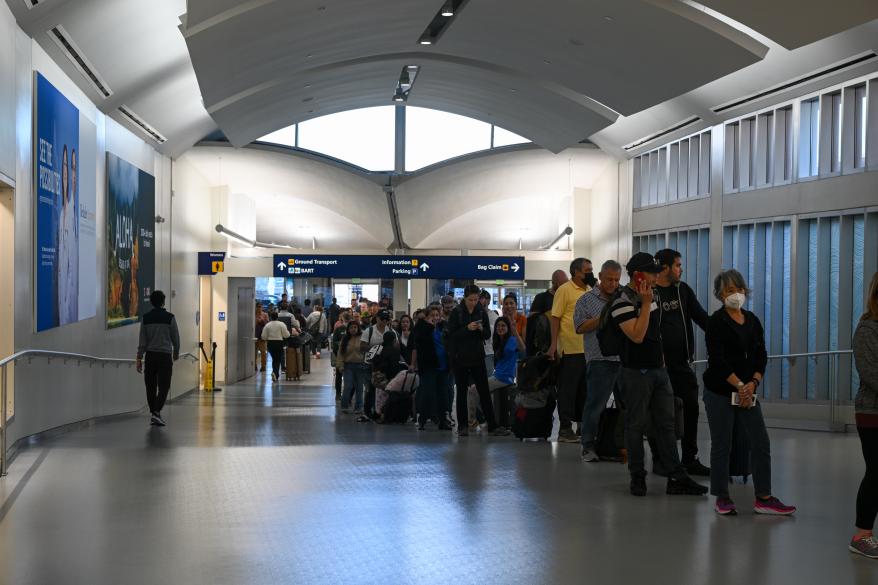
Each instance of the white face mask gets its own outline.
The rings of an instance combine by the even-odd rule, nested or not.
[[[746,301],[746,296],[742,293],[734,293],[727,296],[724,301],[725,306],[731,309],[736,310],[740,309]]]

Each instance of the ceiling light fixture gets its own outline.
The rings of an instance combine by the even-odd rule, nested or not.
[[[407,101],[410,93],[414,85],[415,80],[419,73],[420,66],[416,65],[407,65],[403,67],[396,84],[393,95],[393,101],[399,103]]]
[[[226,238],[240,242],[254,248],[277,248],[279,249],[292,247],[273,243],[266,243],[247,238],[225,227],[221,224],[217,224],[214,229]]]
[[[460,16],[460,13],[467,0],[443,0],[441,7],[427,26],[423,32],[418,38],[418,43],[422,45],[431,45],[436,43],[454,20]]]

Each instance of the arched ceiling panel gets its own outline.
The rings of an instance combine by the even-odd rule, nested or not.
[[[386,196],[380,186],[365,179],[323,163],[284,154],[255,149],[234,149],[227,147],[196,147],[184,154],[185,159],[214,186],[227,186],[230,192],[244,194],[257,202],[257,236],[260,241],[309,246],[313,235],[321,249],[385,249],[393,242],[393,236]]]
[[[723,14],[747,26],[773,40],[788,49],[795,49],[878,18],[878,0],[836,0],[829,2],[825,0],[718,0],[700,0],[702,4]]]
[[[584,101],[574,101],[540,86],[521,83],[508,73],[482,69],[465,62],[437,61],[424,61],[409,101],[411,105],[438,109],[495,123],[555,152],[576,143],[612,123],[613,119],[596,112]],[[287,126],[294,122],[355,108],[389,104],[394,84],[407,59],[350,64],[335,68],[323,68],[253,92],[245,99],[232,100],[225,106],[214,110],[212,114],[233,144],[242,146],[278,128]]]
[[[532,124],[542,128],[542,139],[513,122],[497,118],[496,122],[555,150],[575,143],[607,124],[582,108],[591,108],[611,121],[616,118],[593,100],[622,113],[633,113],[760,60],[766,49],[741,33],[695,9],[666,10],[660,3],[646,0],[595,0],[563,3],[550,7],[528,0],[484,0],[468,3],[437,44],[412,55],[417,39],[440,5],[434,0],[341,0],[336,3],[255,1],[237,7],[225,2],[216,11],[203,6],[209,0],[190,0],[184,32],[207,108],[234,143],[242,143],[245,133],[234,121],[249,110],[253,119],[277,121],[249,134],[251,139],[296,121],[345,109],[342,101],[358,107],[388,103],[402,64],[424,65],[443,62],[451,69],[463,71],[464,81],[430,96],[416,84],[411,101],[483,119],[497,116],[495,103],[506,103],[509,118],[553,118],[563,111],[574,124]],[[310,107],[290,109],[296,99],[281,95],[311,84],[310,77],[319,78],[321,92]],[[480,74],[465,73],[465,64],[474,57],[478,59]],[[529,98],[517,100],[508,94],[510,84]],[[558,105],[565,100],[585,104],[576,110]]]

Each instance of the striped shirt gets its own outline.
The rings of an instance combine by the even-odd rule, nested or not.
[[[574,327],[578,330],[581,325],[586,321],[600,317],[602,311],[609,299],[603,297],[599,288],[595,287],[590,291],[582,295],[577,302],[574,311]],[[619,356],[614,356],[606,357],[601,353],[599,343],[596,335],[597,329],[588,332],[583,335],[583,343],[585,355],[587,361],[613,361],[617,362],[620,360]]]
[[[650,317],[648,329],[642,342],[638,344],[633,342],[626,336],[624,349],[621,354],[622,367],[640,369],[652,369],[664,367],[664,358],[662,344],[661,329],[662,309],[654,300],[650,307]],[[625,322],[637,318],[642,309],[638,295],[630,286],[626,286],[619,297],[612,304],[611,317],[616,325],[620,325]]]

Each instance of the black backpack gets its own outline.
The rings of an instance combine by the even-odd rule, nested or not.
[[[614,303],[618,299],[622,296],[623,287],[620,287],[602,309],[596,335],[601,353],[604,357],[620,356],[625,348],[626,337],[619,326],[614,322],[611,315]]]

